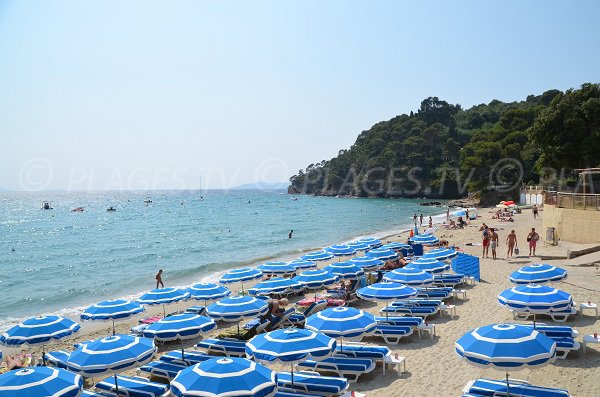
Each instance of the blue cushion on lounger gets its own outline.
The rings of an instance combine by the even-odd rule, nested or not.
[[[122,391],[127,393],[128,397],[156,397],[164,395],[168,390],[169,386],[160,383],[152,382],[143,378],[118,375],[117,377],[120,395]],[[111,392],[115,389],[114,377],[111,376],[96,384],[96,389]]]
[[[192,351],[185,351],[182,357],[181,350],[173,350],[168,352],[167,352],[160,356],[159,360],[166,362],[172,362],[176,364],[180,364],[189,363],[186,365],[191,365],[199,363],[215,357],[202,352]]]
[[[239,355],[245,355],[245,351],[246,343],[243,341],[224,339],[210,338],[199,342],[196,346],[198,347],[207,349],[209,351],[218,351],[226,354]]]
[[[182,364],[173,362],[157,361],[153,361],[139,368],[140,371],[148,373],[153,376],[161,377],[170,380],[176,377],[179,372],[189,366]]]
[[[560,389],[542,387],[509,381],[510,389],[510,393],[518,396],[529,397],[570,397],[568,391]],[[484,396],[495,396],[493,394],[506,393],[506,380],[494,380],[481,378],[475,381],[468,391],[468,393]]]
[[[308,374],[301,372],[294,372],[293,378],[294,382],[292,387],[292,377],[290,372],[278,372],[276,375],[276,382],[279,391],[286,390],[291,390],[326,396],[341,394],[348,388],[348,382],[346,378],[324,376],[313,374]]]

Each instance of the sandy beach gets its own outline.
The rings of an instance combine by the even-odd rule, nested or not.
[[[514,218],[514,223],[498,222],[492,219],[491,209],[479,209],[479,217],[462,230],[438,230],[437,237],[445,238],[468,254],[481,256],[481,246],[469,246],[468,243],[478,244],[482,241],[479,229],[483,223],[499,229],[499,259],[480,259],[482,281],[474,286],[460,287],[467,290],[467,299],[456,299],[455,303],[458,316],[453,319],[436,314],[427,321],[436,325],[436,336],[432,339],[425,335],[420,340],[416,333],[404,339],[397,345],[389,345],[393,352],[406,357],[408,372],[400,376],[393,370],[387,371],[384,377],[380,366],[369,374],[361,376],[358,382],[351,386],[352,390],[363,392],[370,396],[459,396],[467,381],[482,377],[501,379],[506,375],[501,372],[473,367],[460,360],[454,351],[454,343],[460,336],[478,326],[513,321],[511,314],[497,303],[496,296],[503,290],[511,286],[507,276],[519,267],[532,263],[541,263],[540,258],[528,256],[525,237],[532,226],[541,233],[541,219],[534,220],[530,210],[525,210]],[[524,380],[536,385],[568,389],[572,395],[579,397],[600,396],[600,350],[597,345],[591,345],[584,356],[582,351],[571,352],[565,360],[558,360],[553,364],[540,369],[511,373],[511,377]],[[576,266],[584,261],[578,258],[573,260],[543,261],[564,267],[569,271],[568,279],[555,286],[572,294],[576,302],[600,302],[600,271],[597,266]],[[83,323],[81,331],[74,337],[52,344],[48,348],[52,350],[71,350],[73,343],[110,334],[111,323]],[[566,324],[578,330],[580,344],[582,336],[600,332],[599,322],[590,312],[572,317]],[[521,252],[518,257],[507,260],[505,238],[512,228],[516,231]],[[564,247],[549,247],[540,240],[537,255],[561,255]],[[375,313],[384,306],[358,300],[353,306]],[[117,332],[128,333],[131,326],[136,324],[139,317],[116,323]],[[175,311],[202,302],[189,301],[168,306],[168,311]],[[385,241],[405,241],[408,236],[403,234],[386,237]],[[162,313],[162,307],[149,307],[143,316]],[[180,343],[161,345],[160,351],[177,349]],[[236,325],[220,323],[217,333]],[[382,339],[369,338],[363,341],[383,345]],[[192,340],[185,343],[189,348],[198,341]],[[39,355],[41,349],[34,349],[33,353]],[[551,322],[546,317],[537,320]],[[10,353],[12,349],[3,349],[5,353]],[[272,369],[285,369],[274,365]]]

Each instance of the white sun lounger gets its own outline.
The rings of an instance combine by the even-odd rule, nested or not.
[[[119,389],[119,395],[124,395],[130,397],[161,397],[169,395],[169,386],[161,383],[152,382],[145,378],[137,377],[133,377],[118,375],[117,377]],[[96,389],[109,392],[114,394],[115,388],[115,381],[113,375],[96,384]]]
[[[322,361],[306,360],[296,365],[303,367],[311,368],[317,371],[323,371],[334,372],[339,376],[347,379],[351,382],[356,382],[360,375],[371,372],[375,367],[375,361],[368,359],[364,359],[345,357],[330,357]]]

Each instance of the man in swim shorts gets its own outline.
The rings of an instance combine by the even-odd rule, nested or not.
[[[482,258],[487,258],[488,256],[489,247],[490,243],[490,233],[489,229],[487,225],[484,225],[482,235],[483,250],[482,251]]]
[[[494,228],[493,227],[490,231],[490,247],[492,252],[492,256],[494,260],[497,259],[496,249],[498,244],[499,238],[499,237]]]
[[[532,228],[530,233],[528,234],[527,239],[529,246],[529,256],[535,256],[536,254],[536,248],[537,242],[539,239],[539,235],[535,230],[535,228]]]

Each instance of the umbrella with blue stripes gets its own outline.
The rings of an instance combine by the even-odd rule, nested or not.
[[[360,257],[356,257],[349,260],[351,262],[359,266],[364,270],[367,271],[376,269],[384,264],[383,260],[368,256],[362,256]]]
[[[247,267],[241,268],[232,270],[226,273],[221,277],[220,282],[221,284],[240,283],[241,285],[242,293],[244,290],[243,282],[247,281],[256,280],[262,278],[262,273],[259,269]]]
[[[316,252],[311,252],[304,255],[299,259],[306,260],[316,262],[321,261],[325,261],[329,260],[333,258],[333,255],[324,251],[314,251]]]
[[[542,283],[560,281],[567,278],[567,270],[547,264],[533,264],[531,265],[522,267],[509,276],[510,281],[516,284],[523,284]]]
[[[118,394],[117,373],[125,371],[150,362],[157,350],[152,339],[138,337],[127,335],[118,334],[111,336],[94,340],[81,345],[74,351],[70,353],[65,363],[68,370],[86,377],[95,377],[113,373],[115,380],[116,394]]]
[[[342,256],[351,256],[355,254],[356,250],[353,248],[345,244],[335,244],[337,245],[332,245],[324,248],[324,251],[333,255],[337,257]]]
[[[192,313],[184,313],[166,317],[149,325],[143,332],[144,337],[151,338],[162,342],[178,340],[192,339],[200,336],[204,333],[216,328],[216,323],[210,318]]]
[[[566,292],[546,285],[531,284],[529,285],[518,285],[509,289],[505,290],[498,295],[498,302],[503,305],[517,312],[527,312],[535,314],[545,314],[570,309],[573,305],[572,295]]]
[[[321,333],[305,329],[288,328],[257,335],[250,340],[246,345],[246,355],[251,359],[261,362],[276,362],[289,363],[292,368],[292,383],[293,381],[293,364],[308,359],[312,359],[317,361],[322,360],[332,355],[336,347],[335,339],[329,337]]]
[[[431,273],[440,273],[450,268],[450,265],[447,264],[436,259],[430,258],[421,257],[411,262],[405,266],[405,268],[416,269]]]
[[[374,248],[378,247],[382,245],[382,243],[379,239],[372,237],[365,237],[355,240],[358,242],[367,244],[371,247]]]
[[[395,251],[388,249],[381,248],[377,248],[369,251],[365,254],[366,256],[382,260],[388,260],[397,258],[399,255]]]
[[[455,352],[469,364],[481,367],[492,367],[496,369],[506,371],[507,391],[510,396],[508,372],[525,368],[536,368],[552,363],[556,357],[556,342],[533,328],[517,324],[493,324],[477,328],[459,338],[455,344]]]
[[[408,249],[412,247],[410,245],[398,242],[391,242],[383,245],[379,248],[386,249],[397,250],[404,249]]]
[[[268,310],[268,305],[267,301],[250,296],[236,296],[225,298],[208,306],[207,313],[212,319],[228,322],[236,322],[246,318],[255,318],[266,314]],[[239,332],[239,322],[238,324],[238,334]]]
[[[262,365],[244,358],[232,358],[224,357],[210,359],[182,370],[171,382],[170,391],[176,397],[270,397],[274,395],[276,387],[275,374],[269,369]]]
[[[115,320],[127,319],[144,311],[144,309],[138,302],[121,299],[117,299],[111,300],[102,301],[91,306],[84,310],[84,311],[80,316],[81,320],[88,321],[112,321],[112,333],[115,334]]]
[[[399,283],[391,282],[380,282],[359,289],[356,293],[357,296],[363,299],[371,301],[380,301],[403,300],[409,299],[415,297],[418,293],[417,289]],[[389,311],[385,311],[387,317]]]
[[[169,287],[166,288],[154,289],[144,294],[139,298],[138,297],[138,302],[144,305],[163,305],[163,315],[166,316],[166,312],[165,305],[183,300],[188,299],[190,295],[186,290]]]
[[[194,285],[186,290],[190,293],[190,297],[199,300],[204,300],[206,306],[208,301],[218,300],[230,295],[231,291],[227,288],[218,284],[212,283],[200,283]]]
[[[350,261],[345,261],[331,264],[325,267],[323,270],[328,271],[333,274],[338,276],[342,279],[350,280],[354,280],[364,275],[364,270],[359,266],[355,264]]]
[[[404,268],[399,268],[385,274],[383,278],[384,281],[394,282],[404,284],[410,286],[422,286],[430,284],[434,282],[434,277],[431,273],[418,269],[406,267]]]
[[[372,248],[373,247],[369,244],[365,242],[355,241],[345,244],[356,251],[366,251]]]
[[[297,270],[295,271],[302,270],[317,269],[317,265],[315,262],[308,260],[297,259],[290,262],[290,266],[291,265]]]
[[[72,373],[63,369],[40,366],[13,370],[0,375],[0,396],[5,397],[75,397],[79,396],[83,388],[83,380],[81,376]]]
[[[306,320],[305,328],[322,333],[333,338],[340,338],[341,344],[343,343],[343,339],[360,339],[375,332],[377,325],[375,318],[372,314],[350,307],[337,307],[326,309],[309,316]]]
[[[423,258],[440,260],[444,260],[452,258],[458,255],[457,251],[451,248],[438,248],[429,251],[424,254]]]
[[[299,283],[307,288],[307,289],[318,290],[323,288],[334,284],[338,281],[339,277],[335,275],[324,269],[318,270],[311,270],[303,272],[297,276],[292,279]]]
[[[61,316],[51,315],[45,316],[30,318],[16,325],[0,335],[0,345],[11,347],[26,345],[30,346],[41,345],[43,349],[42,356],[45,362],[44,345],[56,340],[70,336],[80,330],[79,324],[67,318]]]
[[[292,291],[301,290],[303,287],[296,281],[292,279],[287,278],[275,277],[261,282],[257,284],[247,291],[251,295],[263,295],[280,294],[285,292]]]
[[[281,276],[294,274],[296,272],[296,268],[288,262],[276,261],[273,262],[267,262],[263,264],[258,266],[258,268],[263,274],[268,275],[276,275]]]
[[[433,235],[428,233],[424,233],[422,234],[418,234],[412,237],[409,238],[412,243],[425,245],[433,245],[439,243],[439,239]]]

